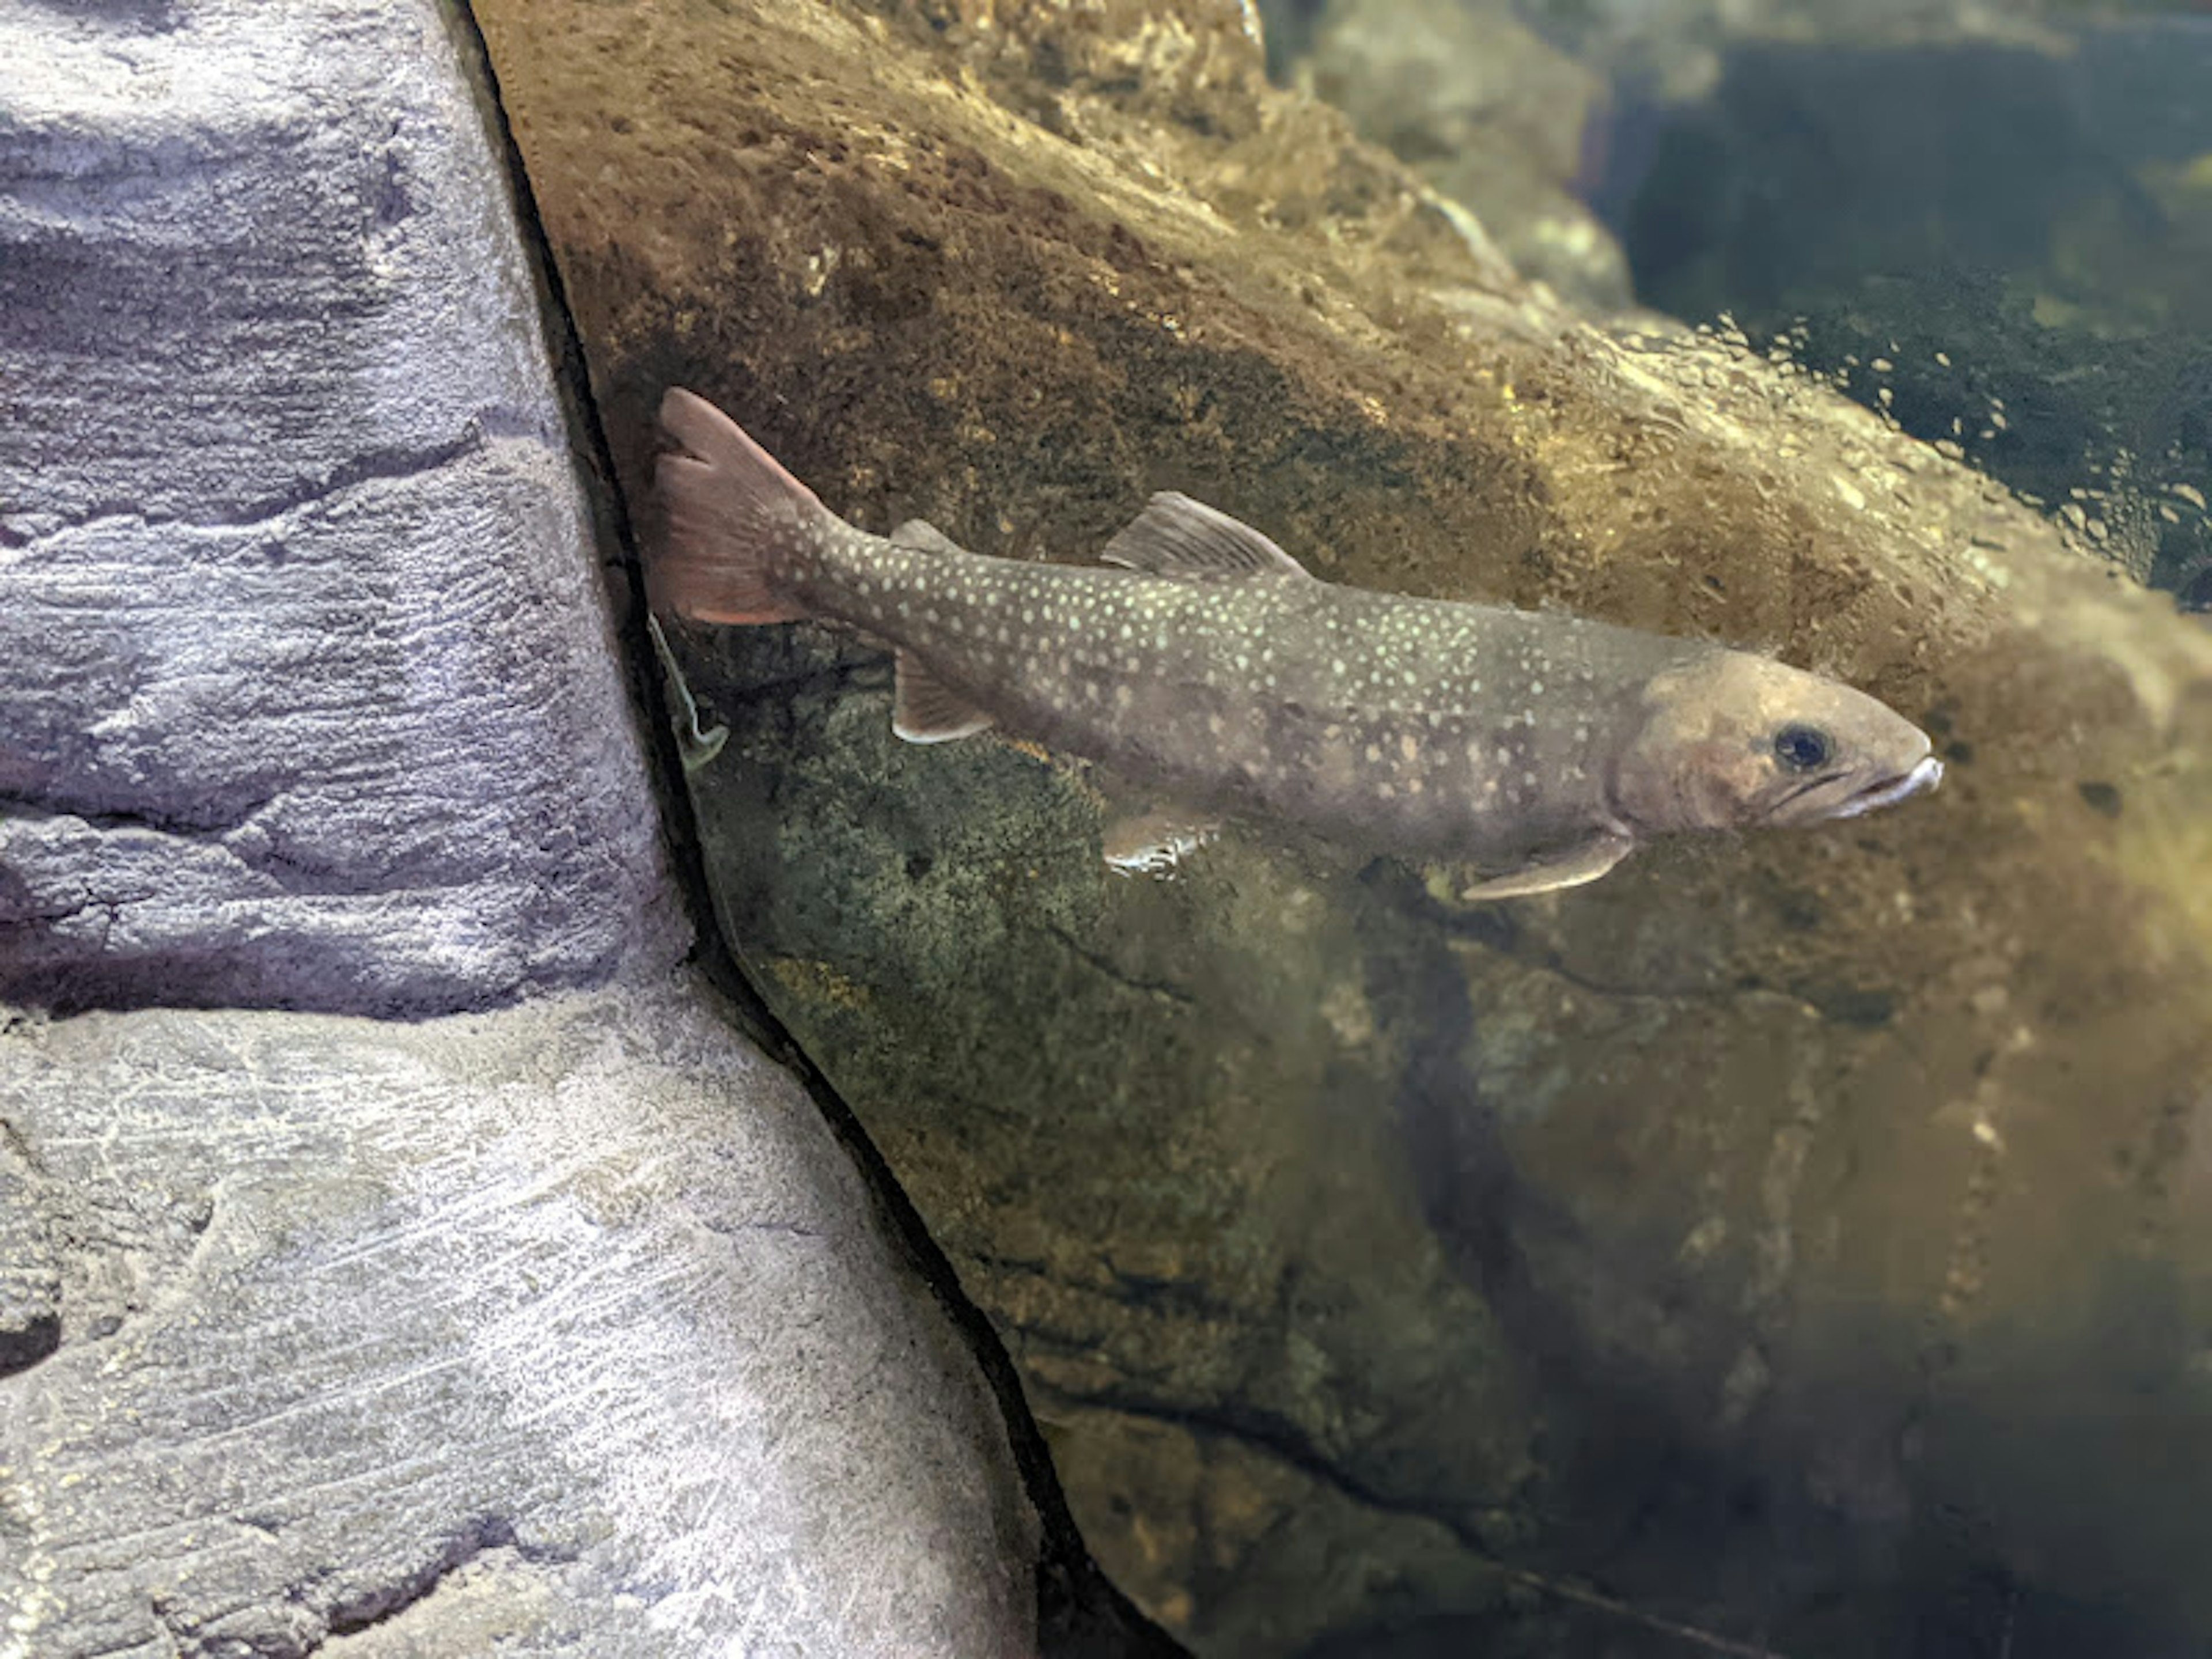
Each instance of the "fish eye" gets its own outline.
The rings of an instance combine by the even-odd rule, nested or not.
[[[1828,763],[1834,745],[1828,734],[1815,726],[1793,723],[1782,728],[1775,736],[1772,747],[1777,758],[1790,770],[1811,771]]]

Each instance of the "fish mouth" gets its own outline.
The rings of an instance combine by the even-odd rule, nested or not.
[[[1807,824],[1859,817],[1889,806],[1935,787],[1944,775],[1943,763],[1931,754],[1925,755],[1905,773],[1883,775],[1855,789],[1848,788],[1849,777],[1839,775],[1809,780],[1798,786],[1770,807],[1765,821],[1777,825]]]
[[[1938,786],[1945,772],[1942,762],[1932,754],[1925,757],[1901,777],[1869,785],[1845,798],[1832,810],[1834,817],[1852,817],[1888,806]]]

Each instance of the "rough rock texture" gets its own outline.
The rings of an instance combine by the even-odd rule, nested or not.
[[[245,1656],[1021,1655],[1037,1651],[1040,1585],[1055,1559],[986,1376],[811,1100],[739,1036],[680,956],[687,941],[659,854],[659,820],[503,171],[441,11],[427,0],[339,0],[0,8],[0,1656]]]
[[[41,1213],[62,1257],[60,1351],[0,1385],[0,1652],[49,1659],[125,1653],[409,1654],[698,1652],[1010,1655],[1033,1650],[1035,1524],[975,1364],[872,1222],[867,1192],[799,1088],[730,1035],[720,1010],[675,983],[543,999],[501,1014],[396,1024],[258,1012],[97,1013],[9,1032],[0,1113],[35,1157]]]
[[[245,1002],[361,1012],[437,1010],[603,978],[620,953],[666,926],[635,739],[615,720],[620,670],[599,614],[598,572],[575,552],[589,531],[538,338],[537,299],[524,266],[467,257],[504,231],[508,207],[434,8],[333,3],[297,31],[240,5],[63,9],[14,3],[1,10],[0,338],[10,411],[0,441],[0,994],[82,1003]]]
[[[696,784],[732,942],[856,1107],[1021,1362],[1088,1536],[1127,1588],[1206,1653],[1654,1652],[2163,1654],[2212,1637],[2200,1559],[2212,1431],[2204,1345],[2212,1279],[2212,635],[2080,557],[2005,491],[1727,337],[1601,331],[1550,306],[1334,114],[1267,90],[1237,6],[738,0],[707,10],[497,0],[481,13],[629,488],[642,491],[652,406],[672,380],[715,397],[836,508],[877,530],[917,514],[980,550],[1085,557],[1157,487],[1180,487],[1261,525],[1323,574],[1374,586],[1561,605],[1617,621],[1764,647],[1861,684],[1941,732],[1954,771],[1942,794],[1854,826],[1654,852],[1588,891],[1466,913],[1410,870],[1225,842],[1170,884],[1127,884],[1097,870],[1096,781],[988,741],[918,750],[890,739],[881,661],[804,629],[693,639],[699,686],[734,734]]]

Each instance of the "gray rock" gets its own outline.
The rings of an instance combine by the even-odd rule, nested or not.
[[[12,407],[0,441],[0,994],[80,1003],[270,1003],[354,1012],[432,1011],[604,978],[623,950],[667,930],[641,763],[629,730],[587,535],[526,267],[513,256],[506,187],[434,9],[335,3],[278,24],[247,4],[174,8],[151,30],[135,14],[0,6],[0,361]]]
[[[41,1157],[62,1252],[60,1351],[0,1382],[0,1647],[12,1659],[186,1652],[288,1655],[321,1651],[456,1655],[512,1652],[969,1655],[1017,1651],[1030,1637],[1036,1528],[977,1368],[874,1228],[863,1185],[800,1089],[730,1033],[698,992],[670,980],[411,1024],[258,1012],[94,1013],[15,1030],[0,1068],[0,1118]]]
[[[732,1034],[693,970],[660,855],[659,819],[502,173],[439,7],[425,0],[51,7],[0,3],[0,1659],[171,1655],[1001,1655],[1036,1650],[1041,1529],[985,1373],[896,1243],[846,1152],[795,1081]]]

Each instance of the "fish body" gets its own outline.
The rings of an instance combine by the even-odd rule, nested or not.
[[[1510,872],[1491,892],[1531,891],[1593,878],[1651,835],[1850,816],[1932,786],[1942,773],[1923,733],[1872,697],[1753,654],[1550,613],[1376,592],[1317,580],[1257,531],[1179,495],[1162,494],[1088,568],[1044,564],[969,553],[918,520],[878,538],[839,520],[709,403],[677,389],[663,403],[662,424],[680,447],[660,463],[670,535],[652,570],[655,602],[695,621],[750,623],[808,617],[836,622],[889,643],[898,654],[896,727],[915,742],[951,739],[991,726],[1094,761],[1194,810],[1281,819],[1364,848],[1464,861]]]

